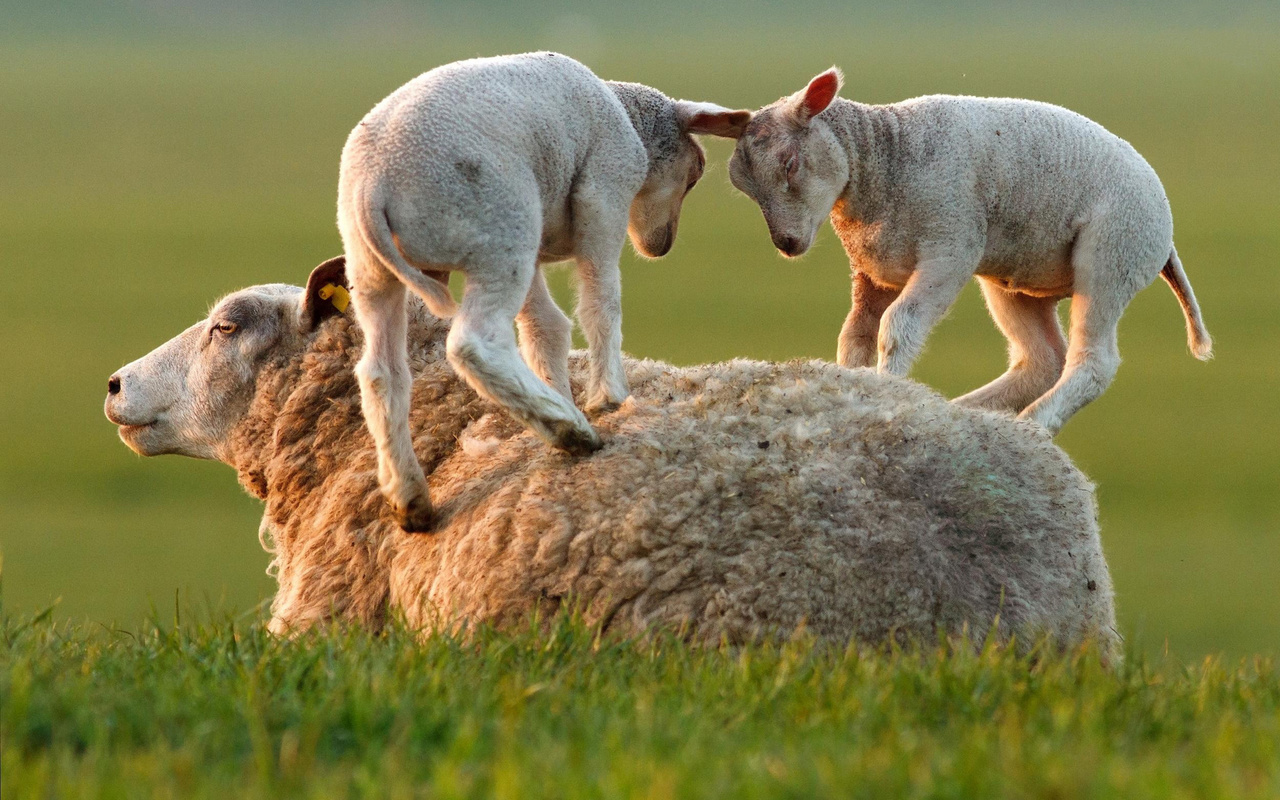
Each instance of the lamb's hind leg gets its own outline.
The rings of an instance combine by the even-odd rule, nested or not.
[[[958,404],[1016,414],[1051,388],[1061,375],[1066,357],[1067,345],[1057,314],[1058,298],[1035,297],[1010,291],[983,277],[980,284],[990,312],[997,325],[1009,341],[1009,369],[991,383],[954,400]]]
[[[1103,393],[1112,381],[1120,363],[1117,338],[1117,323],[1124,306],[1117,309],[1108,299],[1087,298],[1077,295],[1072,299],[1071,332],[1064,373],[1052,388],[1020,413],[1019,417],[1033,420],[1055,434],[1071,416]]]
[[[407,346],[406,288],[397,280],[378,266],[368,265],[365,270],[352,270],[352,278],[355,312],[365,338],[365,348],[355,370],[360,387],[363,416],[376,446],[379,485],[398,523],[408,532],[423,532],[431,530],[433,514],[424,473],[414,451],[409,421],[411,386]],[[352,263],[363,263],[349,257],[349,271]]]
[[[1154,280],[1167,256],[1167,244],[1158,243],[1152,253],[1132,252],[1133,234],[1126,225],[1109,226],[1106,219],[1092,223],[1081,232],[1072,255],[1075,292],[1072,297],[1070,340],[1063,374],[1051,389],[1025,409],[1019,416],[1035,421],[1055,434],[1074,413],[1101,395],[1112,381],[1120,363],[1117,334],[1118,322],[1128,304],[1139,290]]]
[[[478,264],[468,269],[468,280],[460,311],[454,319],[446,344],[448,361],[478,393],[501,406],[551,444],[574,454],[586,454],[600,448],[600,440],[583,415],[569,400],[539,379],[520,357],[512,324],[525,301],[537,267],[531,254],[527,260]]]
[[[840,366],[851,368],[875,366],[877,356],[878,336],[882,317],[885,311],[900,293],[899,289],[884,288],[876,285],[865,273],[854,271],[852,278],[852,307],[843,325],[838,339],[837,362]]]
[[[572,323],[555,302],[550,292],[542,269],[537,269],[523,306],[516,319],[521,354],[526,364],[548,385],[573,402],[568,371],[568,355],[572,342]]]

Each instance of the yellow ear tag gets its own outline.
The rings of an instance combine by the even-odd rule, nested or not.
[[[350,303],[350,295],[347,289],[341,285],[333,284],[327,284],[319,290],[318,295],[321,300],[330,300],[333,306],[340,312],[345,313]]]

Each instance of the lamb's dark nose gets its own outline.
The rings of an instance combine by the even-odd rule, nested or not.
[[[109,395],[114,396],[119,394],[121,390],[121,380],[119,375],[113,375],[109,378],[108,385],[108,391]]]
[[[652,257],[659,257],[664,256],[671,250],[674,240],[674,231],[673,226],[667,225],[663,232],[663,237],[655,242],[648,248],[649,252]]]
[[[801,250],[801,243],[797,238],[787,235],[783,235],[775,238],[775,246],[781,251],[787,255],[792,256],[799,254]]]

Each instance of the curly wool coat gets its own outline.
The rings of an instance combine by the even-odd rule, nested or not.
[[[1044,432],[1030,424],[955,406],[919,384],[815,361],[775,364],[741,360],[683,369],[650,360],[627,360],[634,398],[595,421],[607,446],[582,460],[553,450],[472,392],[448,367],[443,352],[446,325],[415,306],[410,322],[415,444],[443,518],[437,534],[406,534],[393,522],[378,489],[374,449],[361,419],[359,395],[352,369],[362,347],[359,330],[347,317],[330,318],[300,352],[276,352],[260,372],[253,404],[231,434],[230,459],[245,487],[266,501],[265,527],[279,583],[272,629],[284,633],[333,617],[379,626],[392,608],[426,631],[482,623],[511,626],[572,603],[603,630],[635,634],[656,625],[682,629],[691,640],[739,642],[803,628],[825,639],[879,643],[888,638],[996,630],[999,639],[1047,634],[1062,645],[1097,639],[1106,652],[1116,653],[1112,583],[1100,548],[1092,486]],[[575,353],[573,372],[577,390],[585,364]]]

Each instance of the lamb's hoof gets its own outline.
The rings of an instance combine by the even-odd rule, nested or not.
[[[603,444],[598,434],[591,427],[582,428],[565,421],[554,426],[554,441],[556,447],[574,456],[583,457],[595,452],[601,448]]]
[[[600,387],[588,398],[583,410],[592,417],[616,411],[627,399],[630,395],[624,384],[622,388],[616,388],[610,391]]]
[[[429,533],[434,531],[436,519],[436,514],[428,498],[424,496],[412,499],[407,507],[396,504],[392,505],[393,514],[396,521],[406,533]]]
[[[585,406],[584,411],[587,415],[594,417],[609,413],[618,409],[621,405],[621,401],[616,401],[609,399],[599,399],[590,402]]]
[[[1043,419],[1041,415],[1038,415],[1033,407],[1029,407],[1017,415],[1017,420],[1025,420],[1034,423],[1047,432],[1051,437],[1055,437],[1060,431],[1065,421]]]

